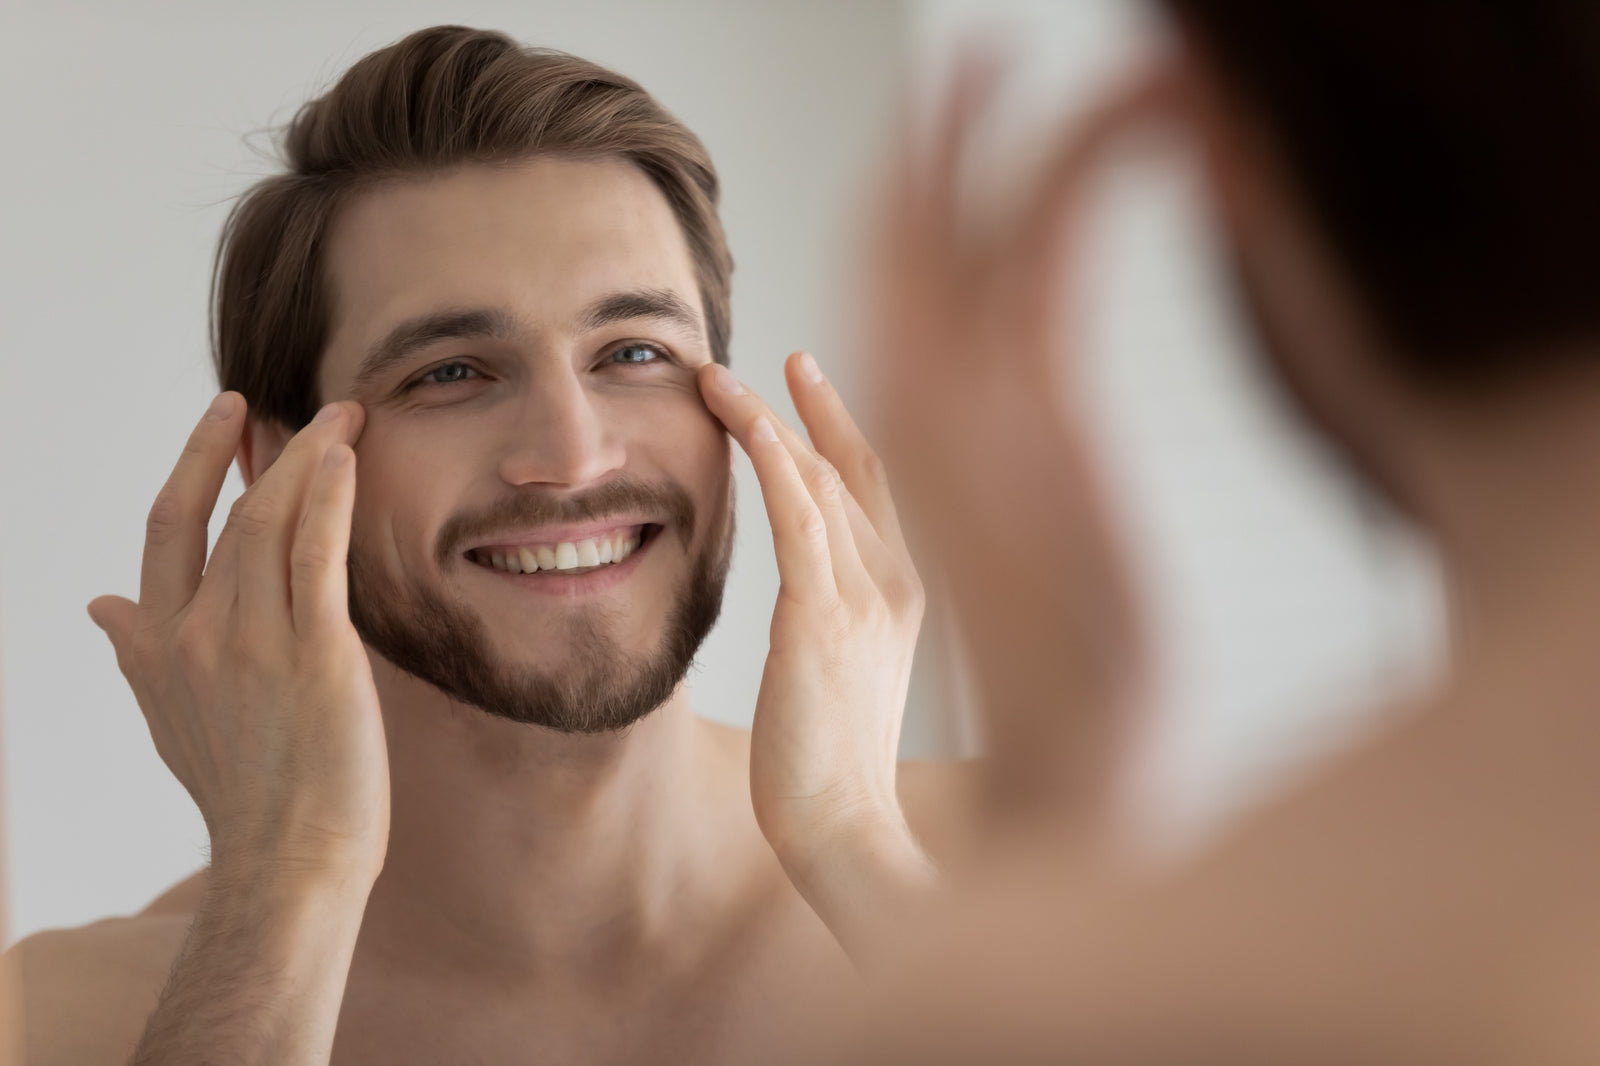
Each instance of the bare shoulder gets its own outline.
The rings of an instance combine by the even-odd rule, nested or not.
[[[26,1063],[30,1066],[121,1064],[131,1056],[187,933],[193,906],[203,885],[198,874],[171,888],[138,915],[106,919],[75,928],[43,931],[23,939],[10,950],[20,978]]]
[[[141,912],[141,916],[182,915],[187,920],[197,909],[205,890],[208,870],[202,869],[173,885],[155,899]]]
[[[914,760],[900,762],[897,773],[897,789],[902,809],[913,833],[934,859],[943,862],[966,855],[977,845],[979,803],[982,781],[980,760],[927,761]]]

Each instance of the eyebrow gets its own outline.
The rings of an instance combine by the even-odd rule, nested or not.
[[[494,308],[437,310],[403,321],[370,348],[358,366],[352,388],[358,392],[371,385],[394,365],[402,361],[416,351],[443,340],[454,339],[512,339],[521,332],[511,315]]]
[[[388,370],[417,351],[443,340],[460,339],[513,340],[526,334],[512,314],[497,308],[471,308],[434,311],[401,322],[370,347],[356,370],[352,388],[358,392],[370,386]],[[612,293],[598,299],[579,315],[579,328],[591,332],[622,321],[649,319],[663,322],[699,336],[702,330],[698,313],[676,293],[663,289],[640,289]]]
[[[652,319],[673,325],[698,335],[701,329],[699,316],[684,299],[669,289],[640,289],[610,294],[597,301],[587,309],[579,321],[584,330],[594,330],[622,321],[641,319]]]

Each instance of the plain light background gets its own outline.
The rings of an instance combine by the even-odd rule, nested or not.
[[[867,192],[911,59],[938,57],[973,23],[1011,25],[1023,69],[1005,110],[1014,140],[995,161],[1025,158],[1041,119],[1081,104],[1106,75],[1161,37],[1145,7],[1120,0],[854,2],[390,0],[135,3],[12,1],[0,13],[0,368],[0,626],[13,936],[132,911],[204,861],[204,829],[188,798],[160,763],[106,643],[82,610],[95,594],[135,591],[144,512],[214,388],[205,341],[206,292],[215,239],[231,197],[272,169],[265,132],[368,51],[427,24],[458,22],[501,29],[526,42],[571,50],[637,78],[706,141],[725,183],[723,216],[735,257],[733,357],[736,370],[770,399],[782,397],[781,357],[798,347],[813,351],[849,397],[859,381],[853,292]],[[1090,254],[1091,338],[1084,353],[1093,411],[1128,509],[1166,667],[1145,778],[1153,826],[1183,842],[1371,722],[1375,697],[1415,675],[1437,646],[1437,602],[1425,561],[1334,473],[1257,375],[1200,209],[1176,147],[1112,173]],[[748,723],[764,658],[776,577],[757,485],[741,468],[740,536],[723,617],[690,677],[696,708],[713,718]],[[920,654],[903,747],[912,756],[968,750],[973,738],[933,661],[944,658],[935,623]],[[1007,550],[1049,552],[1049,531],[1031,531]]]

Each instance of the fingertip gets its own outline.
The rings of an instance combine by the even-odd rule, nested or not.
[[[728,396],[742,395],[748,391],[733,372],[721,363],[711,363],[701,370],[700,378],[702,385],[717,393]]]
[[[225,421],[233,417],[236,413],[241,396],[237,393],[232,391],[223,391],[216,396],[209,406],[204,417],[206,421],[216,422]]]
[[[365,426],[365,409],[359,402],[352,400],[334,400],[322,405],[306,428],[337,425],[339,437],[347,443],[353,444],[360,436]]]
[[[117,615],[134,606],[131,602],[121,597],[108,595],[95,598],[87,605],[86,610],[93,624],[115,642],[117,623]]]
[[[825,377],[814,357],[808,352],[803,350],[792,354],[791,359],[791,364],[804,382],[813,386],[823,384]]]
[[[715,386],[711,380],[712,368],[720,364],[712,362],[695,368],[695,384],[703,399],[709,396]]]
[[[352,444],[358,439],[365,426],[365,408],[360,402],[352,400],[340,401],[341,406],[347,413],[350,432],[347,443]]]
[[[354,458],[353,449],[347,444],[340,442],[330,447],[325,454],[323,462],[324,467],[330,471],[338,471],[350,464]]]

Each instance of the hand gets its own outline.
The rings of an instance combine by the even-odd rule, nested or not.
[[[760,484],[773,533],[780,585],[771,628],[771,642],[752,724],[751,799],[760,828],[790,872],[854,849],[912,846],[896,797],[895,778],[899,733],[923,603],[923,591],[904,544],[881,464],[810,355],[796,353],[786,365],[788,386],[816,450],[776,418],[764,402],[719,365],[703,368],[699,380],[707,404],[749,456]]]
[[[1074,362],[1059,330],[1065,312],[1070,322],[1070,255],[1095,165],[1114,136],[1152,110],[1155,83],[1137,85],[1070,126],[1019,208],[983,213],[963,204],[961,174],[972,165],[974,130],[997,85],[995,64],[970,60],[960,72],[927,137],[907,136],[882,199],[871,307],[877,421],[919,552],[926,549],[931,585],[950,596],[949,608],[970,658],[973,685],[987,728],[992,795],[1004,808],[1050,808],[1097,821],[1109,802],[1142,689],[1144,647],[1135,598],[1092,445],[1075,410]]]
[[[273,870],[376,877],[386,847],[389,811],[387,758],[381,717],[366,652],[347,615],[346,560],[355,485],[353,442],[361,430],[363,411],[354,404],[331,405],[290,441],[277,461],[237,500],[205,568],[208,519],[245,428],[245,404],[237,394],[223,393],[196,428],[149,514],[138,604],[110,595],[91,602],[90,616],[106,632],[146,719],[159,755],[195,800],[210,832],[213,866],[266,862]]]

